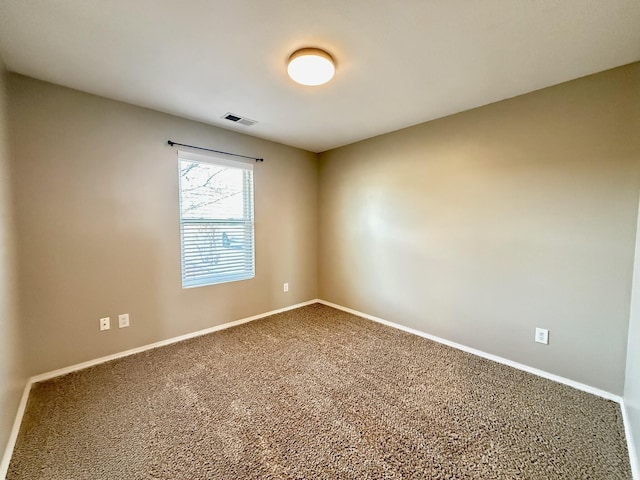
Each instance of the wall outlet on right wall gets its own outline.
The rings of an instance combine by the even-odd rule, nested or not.
[[[289,290],[289,285],[288,283],[284,283],[283,286],[283,290],[284,292],[288,292]]]
[[[548,343],[548,339],[549,333],[548,329],[538,328],[536,328],[535,333],[535,342],[547,345]]]

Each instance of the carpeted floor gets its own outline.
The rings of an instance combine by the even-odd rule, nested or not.
[[[316,304],[166,347],[117,360],[33,386],[7,480],[70,479],[334,479],[631,479],[620,411],[616,403],[324,306]]]

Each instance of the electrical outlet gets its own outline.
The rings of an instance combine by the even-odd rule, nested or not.
[[[289,285],[288,283],[284,283],[283,286],[283,290],[284,292],[288,292],[289,290]]]
[[[546,329],[540,328],[536,328],[535,333],[535,342],[544,344],[548,344],[548,339],[549,331]]]
[[[110,328],[110,317],[103,317],[105,318],[100,318],[99,323],[100,327],[100,331],[109,330]]]
[[[119,328],[124,328],[129,326],[130,325],[129,320],[129,314],[121,314],[118,316],[119,324]]]

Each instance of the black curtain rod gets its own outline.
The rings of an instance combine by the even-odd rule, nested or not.
[[[206,151],[227,155],[255,160],[257,162],[263,162],[264,160],[263,158],[259,158],[253,157],[232,153],[217,150],[201,147],[185,144],[174,142],[168,139],[167,144],[171,146],[177,145]]]

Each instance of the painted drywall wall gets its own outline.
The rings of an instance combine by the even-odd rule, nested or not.
[[[28,340],[26,368],[31,375],[316,298],[317,292],[317,155],[298,149],[11,74],[10,91],[17,230],[20,241],[19,260],[21,314]],[[181,289],[177,169],[177,150],[166,145],[168,140],[265,158],[264,162],[254,165],[255,203],[256,277],[250,280],[190,289]],[[131,327],[122,329],[113,326],[119,313],[130,313]],[[97,320],[106,315],[112,318],[112,329],[100,333]],[[283,282],[289,282],[289,293],[283,293]]]
[[[635,450],[636,469],[640,472],[640,214],[637,228],[639,233],[636,237],[635,257],[632,290],[630,321],[629,325],[626,370],[624,393],[624,403],[627,411],[631,433]]]
[[[0,58],[0,455],[4,452],[26,380],[22,364],[22,343],[17,306],[17,273],[11,185],[10,156],[8,136],[8,109],[6,80],[7,74]]]
[[[640,64],[637,63],[329,151],[320,155],[319,284],[320,298],[618,394],[622,395],[640,178]],[[549,346],[534,343],[534,327],[550,329]]]

